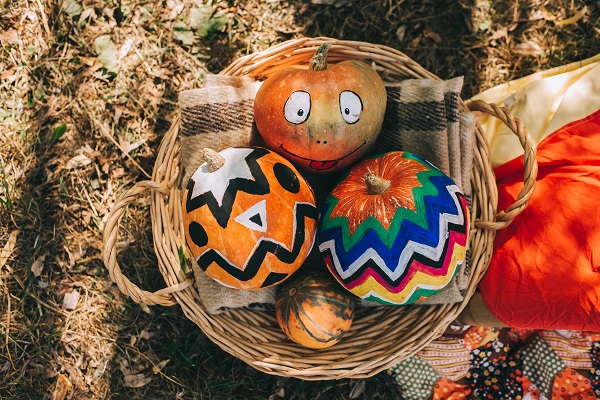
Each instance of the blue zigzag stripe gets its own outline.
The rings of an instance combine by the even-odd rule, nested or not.
[[[438,196],[425,196],[424,200],[426,207],[426,216],[429,229],[425,229],[405,219],[401,223],[400,230],[390,250],[385,245],[374,230],[367,230],[363,238],[353,247],[346,252],[341,241],[341,230],[338,226],[318,233],[319,243],[324,243],[332,241],[335,243],[335,252],[342,266],[349,266],[358,259],[369,249],[375,250],[389,268],[395,270],[402,251],[407,245],[409,241],[420,243],[429,247],[437,247],[440,242],[440,214],[461,215],[464,210],[456,208],[456,200],[453,194],[448,192],[447,186],[454,184],[448,176],[433,176],[429,181],[437,188]],[[466,225],[458,226],[450,223],[449,229],[464,233],[466,229]],[[432,268],[441,267],[438,263],[428,262]]]

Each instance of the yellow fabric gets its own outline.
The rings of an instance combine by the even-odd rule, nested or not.
[[[520,119],[529,130],[533,140],[538,143],[552,132],[569,123],[587,116],[600,108],[600,54],[583,61],[544,71],[497,86],[476,95],[472,99],[479,99],[506,107],[511,111],[512,115]],[[489,145],[492,164],[495,167],[513,159],[522,154],[523,150],[517,138],[499,119],[485,115],[477,115],[478,121],[486,133]]]

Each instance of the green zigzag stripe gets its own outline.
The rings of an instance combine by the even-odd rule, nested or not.
[[[424,199],[425,196],[437,196],[440,194],[434,184],[430,184],[423,188],[423,181],[428,182],[430,177],[445,175],[437,169],[432,169],[417,173],[417,178],[422,185],[413,189],[413,196],[415,200],[415,212],[402,208],[397,211],[387,231],[375,217],[369,217],[362,223],[357,228],[352,236],[349,231],[348,217],[340,217],[330,218],[331,213],[339,201],[336,197],[329,195],[325,201],[327,206],[327,210],[322,220],[322,230],[326,230],[339,227],[342,231],[344,249],[347,251],[359,242],[369,229],[375,232],[389,250],[391,248],[404,220],[408,220],[420,226],[425,229],[429,229],[427,222],[422,216],[427,214],[423,211],[425,206]],[[423,164],[422,160],[408,156],[404,152],[405,158],[409,158]]]
[[[436,294],[441,290],[432,290],[419,288],[407,299],[402,303],[408,305],[416,302],[423,297],[426,298]],[[374,296],[368,296],[365,300],[376,302],[381,304],[388,305],[397,306],[397,303],[390,302],[378,297]]]

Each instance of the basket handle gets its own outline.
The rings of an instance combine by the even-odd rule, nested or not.
[[[168,195],[169,191],[166,187],[156,181],[148,180],[138,182],[124,193],[113,207],[109,213],[105,226],[103,238],[104,245],[103,250],[103,255],[104,263],[109,272],[110,277],[117,285],[121,292],[130,297],[134,302],[149,305],[156,305],[171,306],[177,304],[172,294],[189,286],[189,283],[185,282],[159,290],[154,293],[142,290],[123,275],[116,259],[117,252],[116,245],[118,237],[119,222],[124,213],[127,206],[133,202],[141,195],[146,194],[152,191],[156,191],[164,195]]]
[[[482,112],[500,119],[519,139],[520,143],[524,150],[524,185],[513,204],[504,211],[501,211],[496,214],[494,221],[477,221],[477,225],[483,228],[498,230],[507,227],[513,220],[518,215],[526,208],[533,193],[538,171],[538,166],[536,158],[536,145],[527,129],[520,120],[514,117],[507,108],[480,100],[474,100],[467,103],[468,110]]]

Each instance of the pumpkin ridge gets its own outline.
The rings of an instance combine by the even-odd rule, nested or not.
[[[313,329],[309,329],[302,318],[297,318],[301,325],[305,333],[307,333],[310,337],[318,342],[323,343],[327,343],[331,341],[339,338],[340,334],[341,333],[330,335],[330,330],[317,323],[306,311],[304,305],[299,309],[298,317],[301,314],[305,316],[308,322],[310,322],[314,328],[318,331],[315,333]],[[317,333],[321,333],[328,336],[324,338],[314,335]],[[341,334],[346,333],[342,331]]]
[[[348,306],[349,304],[341,298],[337,297],[324,297],[323,295],[319,294],[307,293],[305,293],[301,296],[307,299],[312,300],[315,304],[323,302],[328,303],[332,303],[337,304],[343,306]]]
[[[276,302],[276,308],[281,315],[278,317],[285,321],[289,320],[290,314],[296,307],[296,305],[292,298],[288,296],[280,296]]]

